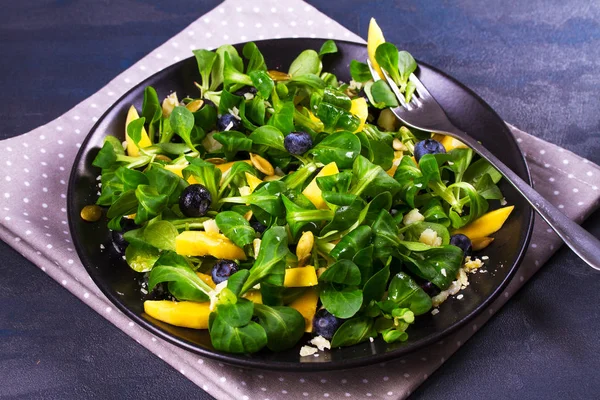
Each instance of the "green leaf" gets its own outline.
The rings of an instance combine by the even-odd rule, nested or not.
[[[357,82],[366,82],[372,79],[371,73],[369,68],[367,64],[354,60],[350,61],[350,72],[353,80]]]
[[[232,211],[222,211],[215,218],[216,224],[226,237],[233,241],[238,246],[242,248],[251,243],[255,237],[255,232],[246,219],[241,215]]]
[[[150,271],[160,254],[158,249],[148,245],[132,243],[127,246],[125,252],[126,262],[135,272],[143,272]]]
[[[144,91],[144,95],[142,107],[142,111],[141,116],[145,118],[151,125],[160,120],[162,113],[162,107],[159,101],[157,93],[155,89],[151,86],[147,86]]]
[[[397,107],[399,104],[397,99],[395,95],[385,80],[380,80],[370,85],[370,92],[372,96],[373,100],[378,106],[389,107]]]
[[[117,217],[133,214],[136,210],[138,206],[139,202],[136,196],[136,191],[132,189],[122,193],[113,203],[110,207],[107,212],[107,218],[111,219]]]
[[[386,266],[373,275],[370,279],[368,279],[363,288],[363,304],[369,304],[372,300],[377,301],[381,300],[386,290],[388,281],[390,276],[390,269],[388,264]]]
[[[130,243],[135,243],[147,244],[161,250],[175,250],[175,241],[178,231],[173,224],[164,220],[154,219],[149,221],[146,225],[140,228],[126,232],[123,237]]]
[[[190,267],[185,258],[173,252],[165,252],[157,259],[148,279],[148,291],[152,291],[157,284],[163,282],[176,282],[178,290],[181,294],[185,294],[186,299],[196,299],[202,301],[208,301],[208,295],[214,291],[211,287],[202,280]]]
[[[269,97],[274,87],[274,83],[273,81],[266,71],[260,70],[256,70],[249,73],[251,79],[253,84],[256,88],[261,96],[265,99]]]
[[[361,274],[359,269],[351,260],[343,259],[336,262],[330,266],[323,272],[319,278],[319,282],[327,282],[348,285],[359,285],[361,281]]]
[[[310,202],[304,206],[301,206],[295,203],[284,195],[281,197],[286,210],[286,221],[288,224],[292,238],[297,238],[304,227],[311,222],[319,223],[324,220],[329,220],[333,218],[333,214],[331,210],[317,210]]]
[[[217,313],[212,313],[209,319],[209,330],[212,344],[217,350],[232,353],[254,353],[259,351],[267,345],[267,336],[265,330],[257,323],[250,321],[247,325],[240,327],[234,327],[228,324],[223,318],[219,317]]]
[[[267,277],[272,276],[274,281],[283,281],[286,263],[285,259],[289,251],[287,233],[284,227],[277,226],[268,229],[263,234],[259,253],[254,264],[250,270],[250,275],[243,287],[242,294]]]
[[[322,236],[331,231],[344,231],[352,226],[356,222],[356,217],[364,206],[364,202],[360,198],[356,198],[353,202],[348,205],[342,205],[336,209],[332,220],[321,230],[320,235]],[[332,201],[328,196],[326,201]]]
[[[292,63],[289,69],[288,74],[293,77],[308,74],[313,74],[318,75],[321,69],[321,61],[319,55],[315,50],[307,49],[302,52]]]
[[[243,54],[246,59],[248,59],[247,74],[251,73],[252,71],[261,70],[266,71],[267,67],[265,63],[264,58],[262,54],[254,42],[248,42],[243,49]]]
[[[250,86],[253,85],[251,78],[247,75],[243,73],[235,67],[228,52],[223,53],[224,58],[223,81],[224,88],[228,90],[232,90],[232,87],[239,85],[243,86],[246,85]]]
[[[280,306],[271,307],[261,304],[255,304],[254,309],[254,314],[259,318],[259,323],[265,330],[267,337],[267,347],[273,351],[279,351],[286,350],[293,347],[303,337],[305,325],[304,317],[296,310],[290,307]]]
[[[363,294],[361,290],[354,286],[346,286],[341,289],[329,283],[324,285],[323,284],[320,294],[320,298],[323,305],[330,313],[339,318],[345,319],[350,318],[356,314],[362,305]]]
[[[393,178],[388,175],[380,166],[373,164],[363,156],[359,155],[355,160],[353,166],[353,174],[352,187],[349,193],[365,196],[371,196],[373,197],[382,192],[387,191],[393,196],[401,189],[400,184]]]
[[[353,134],[349,132],[337,132],[328,136],[310,150],[310,154],[314,156],[315,160],[326,165],[334,161],[340,169],[350,168],[357,157],[360,153],[360,140]]]
[[[323,92],[323,96],[322,101],[330,104],[347,111],[351,110],[352,103],[350,98],[344,93],[342,91],[331,88],[325,88]]]
[[[236,154],[240,151],[250,151],[252,147],[252,140],[248,138],[245,134],[235,131],[224,131],[213,135],[214,139],[223,145],[222,149],[225,154],[226,159],[230,161],[234,159]]]
[[[279,108],[276,109],[274,113],[269,120],[268,124],[280,130],[285,136],[294,130],[294,110],[295,108],[293,102],[289,101],[281,104]]]
[[[248,324],[251,320],[254,310],[254,303],[247,299],[239,298],[236,303],[220,304],[217,305],[217,313],[219,317],[223,319],[226,323],[235,328],[242,327]]]
[[[285,208],[283,205],[281,198],[281,194],[286,192],[287,190],[285,183],[280,181],[272,181],[263,184],[249,196],[229,197],[225,197],[219,201],[224,203],[249,204],[259,207],[268,213],[276,217],[285,217]]]
[[[217,119],[217,111],[216,107],[209,105],[205,105],[197,111],[193,113],[194,117],[194,121],[195,125],[207,132],[211,131],[215,127]],[[174,153],[178,155],[182,153],[180,150]]]
[[[211,79],[210,90],[215,91],[223,82],[224,56],[227,52],[234,68],[239,71],[243,71],[243,61],[234,47],[228,44],[219,47],[216,51],[217,57],[214,62],[211,72]]]
[[[229,113],[234,107],[238,107],[243,100],[243,97],[235,95],[224,89],[221,94],[221,98],[219,103],[218,110],[221,115]]]
[[[378,335],[374,328],[373,319],[365,317],[356,317],[344,322],[337,330],[332,339],[331,344],[332,349],[335,348],[350,346],[369,340],[371,338],[377,337]]]
[[[330,253],[330,256],[338,260],[350,260],[355,256],[357,252],[366,247],[367,247],[371,240],[371,227],[363,225],[358,227],[345,235],[333,249]]]
[[[388,42],[386,42],[379,45],[376,50],[375,54],[375,58],[377,62],[381,68],[386,70],[395,83],[400,86],[403,81],[400,75],[398,61],[399,63],[399,55],[398,50],[395,45]]]
[[[374,245],[368,245],[357,252],[354,256],[352,260],[359,268],[361,272],[361,286],[364,285],[371,276],[374,268],[373,264],[374,264],[373,256],[374,252]]]
[[[323,79],[318,76],[314,74],[307,73],[302,75],[293,77],[289,80],[289,84],[291,87],[296,86],[305,86],[310,88],[319,90],[325,88],[326,84]]]
[[[255,144],[263,145],[271,147],[282,151],[286,151],[284,145],[284,135],[279,129],[274,126],[265,125],[258,128],[251,133],[248,138]]]
[[[199,73],[200,73],[202,82],[201,87],[202,88],[201,93],[202,95],[209,89],[210,85],[209,81],[213,65],[217,57],[217,54],[211,51],[202,49],[200,50],[194,50],[193,53],[196,59],[198,66]]]
[[[186,182],[192,175],[196,181],[206,187],[209,192],[210,192],[212,201],[211,208],[214,210],[219,199],[219,188],[221,177],[221,171],[213,164],[197,158],[188,158],[190,164],[181,171]]]
[[[421,235],[426,229],[430,229],[437,233],[438,237],[442,239],[442,245],[445,245],[449,244],[450,236],[448,229],[443,225],[437,223],[429,222],[418,222],[408,225],[403,232],[405,237],[405,240],[418,242]]]
[[[397,253],[397,249],[400,243],[398,228],[392,216],[385,210],[381,210],[378,217],[374,222],[372,228],[374,235],[375,256],[384,262],[388,257]]]
[[[195,147],[191,140],[192,129],[194,128],[194,115],[186,107],[182,106],[178,106],[173,109],[169,118],[169,122],[171,127],[182,139],[191,149],[195,150]]]
[[[375,164],[381,166],[382,169],[386,171],[392,167],[394,158],[395,157],[394,150],[391,146],[383,142],[379,141],[371,141],[370,144],[373,154],[373,159],[369,161]]]
[[[127,134],[136,145],[140,142],[142,135],[142,130],[144,129],[145,119],[144,117],[133,120],[127,126]]]
[[[112,144],[105,139],[103,146],[96,156],[92,163],[93,166],[105,169],[109,168],[114,165],[117,160],[117,155]]]
[[[147,178],[148,184],[153,187],[158,189],[160,194],[163,194],[169,197],[168,203],[173,204],[178,203],[181,192],[188,186],[188,183],[182,178],[170,171],[160,166],[153,164],[146,170],[144,174]]]
[[[482,177],[487,174],[491,177],[493,183],[497,184],[503,176],[486,160],[481,158],[476,161],[470,164],[465,172],[463,176],[463,180],[475,186]]]
[[[393,277],[388,289],[388,300],[392,301],[400,307],[407,307],[416,315],[420,315],[429,311],[432,307],[432,303],[431,299],[424,290],[405,273],[399,272]]]
[[[168,203],[168,196],[163,194],[159,194],[156,188],[148,185],[139,185],[135,191],[135,195],[139,203],[137,209],[135,219],[135,223],[139,225],[148,220],[160,214],[167,205]]]
[[[411,54],[406,51],[399,51],[397,57],[398,61],[397,66],[398,64],[398,71],[402,82],[405,83],[408,81],[409,77],[417,68],[417,64],[415,60]]]
[[[227,288],[233,293],[237,296],[239,296],[243,287],[243,284],[247,281],[250,272],[246,269],[242,269],[230,276],[227,280]]]
[[[328,41],[324,42],[319,51],[318,56],[322,57],[327,54],[332,54],[337,53],[338,50],[336,45],[334,41],[332,40],[326,40]]]
[[[425,279],[429,280],[442,290],[446,290],[455,279],[463,261],[464,255],[461,249],[455,246],[449,245],[432,248],[426,251],[420,252],[412,252],[410,256],[399,254],[399,256],[412,271]]]
[[[478,180],[475,186],[476,190],[480,196],[487,200],[499,200],[504,197],[502,193],[496,184],[494,184],[493,179],[490,175],[486,173]]]

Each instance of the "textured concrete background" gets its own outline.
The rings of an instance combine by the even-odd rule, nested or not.
[[[600,164],[600,3],[596,1],[397,1],[308,1],[314,6],[365,38],[369,17],[375,16],[386,34],[386,38],[457,78],[482,96],[503,118],[524,130]],[[119,73],[219,3],[215,1],[114,1],[90,2],[68,0],[4,2],[0,27],[1,81],[0,138],[16,136],[55,118],[93,93]],[[211,398],[204,392],[100,317],[5,244],[0,242],[0,389],[0,398]],[[600,369],[598,331],[600,327],[598,276],[565,249],[556,254],[539,274],[412,396],[416,399],[500,399],[597,398],[600,387],[596,376]],[[600,216],[598,212],[587,222],[587,228],[600,235]]]

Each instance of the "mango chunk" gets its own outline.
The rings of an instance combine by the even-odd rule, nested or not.
[[[449,152],[454,149],[459,148],[468,148],[468,146],[459,140],[447,135],[439,134],[434,134],[433,139],[441,143],[444,147],[447,152]]]
[[[158,320],[172,325],[195,329],[207,329],[209,316],[211,312],[209,302],[200,303],[187,301],[175,302],[168,300],[164,300],[154,301],[148,300],[144,302],[144,310],[146,314]]]
[[[187,164],[178,164],[176,165],[165,165],[164,168],[169,171],[177,175],[183,179],[183,175],[182,170],[188,166]],[[193,184],[198,183],[197,181],[194,177],[190,175],[187,181],[189,184]]]
[[[204,282],[212,288],[214,289],[216,286],[211,276],[200,272],[196,272],[196,275],[201,278]]]
[[[132,140],[127,133],[127,127],[129,123],[136,119],[140,118],[136,109],[133,105],[129,108],[126,119],[125,129],[127,148],[127,154],[130,156],[139,156],[139,147],[143,148],[152,145],[149,137],[145,129],[146,128],[142,128],[141,138],[137,146]]]
[[[378,73],[382,80],[384,76],[379,65],[376,60],[375,56],[376,50],[378,46],[385,42],[385,38],[381,29],[376,22],[374,18],[371,18],[369,25],[368,31],[367,48],[369,59],[374,68]]]
[[[304,293],[293,301],[288,306],[297,310],[304,317],[305,321],[305,332],[312,332],[312,323],[314,315],[315,315],[319,298],[318,290],[312,287],[307,289]]]
[[[255,176],[247,172],[245,172],[245,174],[246,180],[252,192],[253,192],[258,185],[263,182],[262,180]]]
[[[253,302],[253,303],[262,304],[262,296],[260,290],[256,290],[252,289],[245,293],[242,297],[243,297]]]
[[[308,266],[304,267],[291,268],[286,269],[284,281],[284,287],[305,287],[314,286],[318,285],[318,280],[314,266]]]
[[[232,166],[234,163],[239,161],[231,161],[233,162],[229,162],[221,164],[217,164],[215,165],[220,171],[221,169],[222,174],[226,173]],[[249,165],[253,165],[252,164],[250,160],[239,160],[248,163]]]
[[[320,189],[317,184],[317,178],[319,177],[333,175],[339,173],[339,171],[335,162],[331,162],[322,168],[320,172],[316,176],[304,190],[302,193],[314,204],[317,209],[328,209],[327,203],[325,201],[322,197],[322,193]]]
[[[360,97],[352,100],[351,103],[350,113],[356,116],[360,119],[360,123],[358,127],[354,132],[354,133],[362,131],[364,127],[367,120],[368,114],[368,105],[365,98]]]
[[[209,255],[219,259],[228,259],[232,260],[237,259],[242,260],[246,260],[246,256],[243,250],[237,246],[229,239],[225,235],[215,232],[193,231],[185,231],[176,236],[176,252],[181,255],[190,256],[205,256]]]
[[[485,248],[494,241],[494,237],[484,237],[480,238],[474,239],[472,241],[472,249],[473,251],[477,251],[481,250]]]
[[[458,234],[456,233],[464,234],[472,240],[486,237],[494,233],[500,229],[508,218],[515,206],[508,206],[487,213],[464,227],[453,232],[453,234]]]

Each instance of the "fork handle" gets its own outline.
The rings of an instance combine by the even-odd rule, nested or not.
[[[448,134],[464,142],[496,168],[521,194],[530,204],[534,209],[576,254],[593,268],[600,271],[600,241],[556,208],[523,180],[515,173],[478,142],[467,134],[461,132],[459,133],[448,132]]]

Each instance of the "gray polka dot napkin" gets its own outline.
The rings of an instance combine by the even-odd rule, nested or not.
[[[100,314],[216,398],[248,399],[283,398],[285,394],[293,398],[321,398],[368,397],[389,399],[406,397],[488,320],[543,264],[561,244],[558,238],[541,220],[537,218],[531,246],[515,278],[502,296],[470,325],[427,349],[395,361],[354,370],[315,374],[305,373],[279,373],[239,369],[202,358],[162,341],[136,325],[112,306],[93,283],[81,264],[73,247],[67,226],[66,207],[67,182],[72,163],[81,143],[92,126],[107,108],[132,86],[165,67],[191,55],[190,49],[216,47],[222,44],[269,38],[308,36],[362,41],[363,40],[300,0],[275,1],[271,0],[229,0],[208,13],[113,80],[104,88],[57,119],[20,137],[1,142],[5,155],[2,175],[0,179],[0,237]],[[581,223],[599,204],[600,167],[572,153],[511,127],[527,158],[538,190],[572,218]],[[227,24],[227,30],[218,28]]]

